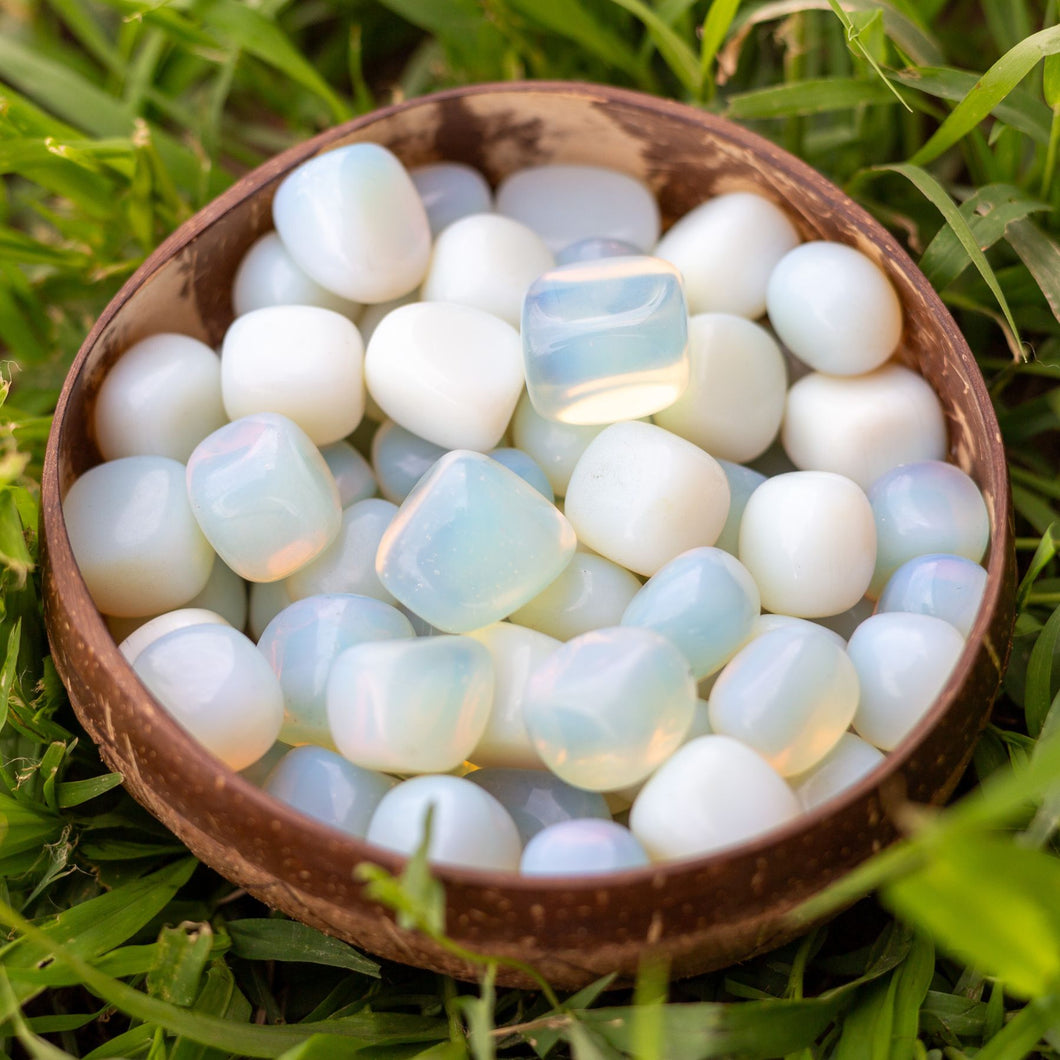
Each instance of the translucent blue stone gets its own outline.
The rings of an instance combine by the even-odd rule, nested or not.
[[[568,245],[559,251],[555,256],[556,265],[559,266],[597,260],[603,258],[634,256],[640,254],[640,248],[626,241],[616,238],[595,236],[585,238]]]
[[[392,503],[400,504],[420,479],[447,450],[418,437],[392,421],[387,421],[379,427],[372,441],[372,464],[382,495]]]
[[[533,405],[542,416],[574,424],[610,423],[649,415],[671,404],[684,390],[689,379],[688,314],[679,273],[673,266],[652,257],[636,256],[578,263],[547,271],[530,286],[523,304],[522,329],[527,388]]]
[[[906,612],[929,615],[949,622],[967,638],[970,634],[981,605],[987,582],[987,571],[978,564],[962,556],[936,554],[921,556],[910,560],[897,569],[884,588],[877,605],[877,612]]]
[[[346,508],[357,501],[374,496],[377,490],[377,485],[370,464],[349,442],[339,441],[322,447],[321,452],[336,482],[339,491],[341,507]]]
[[[555,499],[555,495],[547,477],[539,465],[525,452],[516,448],[498,448],[492,450],[488,455],[493,459],[507,467],[526,481],[541,493],[551,504]]]
[[[492,194],[489,184],[479,171],[468,165],[452,162],[436,162],[413,168],[409,173],[426,209],[432,236],[436,236],[449,224],[465,216],[492,211]]]
[[[263,787],[271,795],[306,815],[354,836],[363,837],[367,831],[371,818],[383,796],[397,784],[396,779],[380,773],[360,768],[334,752],[321,747],[305,746],[290,749],[273,769]]]
[[[747,569],[728,553],[713,547],[700,547],[684,553],[668,563],[645,583],[626,609],[621,625],[649,627],[666,637],[684,653],[697,681],[720,669],[753,634],[760,611],[760,600],[757,586]]]
[[[440,459],[409,495],[384,535],[377,554],[376,569],[384,586],[396,599],[439,630],[465,633],[502,619],[533,598],[565,568],[576,548],[575,532],[560,512],[519,476],[484,454],[456,449]]]
[[[392,606],[364,596],[339,594],[324,594],[305,598],[283,609],[268,623],[257,645],[279,679],[284,695],[285,707],[280,739],[292,745],[311,744],[334,747],[327,717],[325,694],[327,680],[336,657],[348,648],[370,641],[414,637],[409,621]]]
[[[517,447],[528,453],[542,469],[548,478],[556,497],[563,497],[566,493],[571,475],[579,458],[591,442],[603,429],[603,425],[583,426],[563,423],[543,417],[534,408],[528,395],[524,392],[517,406],[511,422],[512,439]]]
[[[610,820],[611,816],[605,799],[601,794],[573,787],[548,771],[540,769],[485,768],[471,772],[466,778],[494,796],[512,816],[524,844],[543,829],[562,821],[584,818]]]
[[[603,874],[641,867],[649,865],[649,859],[643,847],[628,829],[613,821],[591,820],[569,820],[552,825],[537,834],[525,847],[520,865],[520,872],[526,875],[540,875],[553,876]]]
[[[739,532],[744,510],[751,495],[758,486],[766,480],[766,475],[751,468],[718,458],[719,464],[724,472],[730,488],[730,503],[729,512],[724,526],[714,546],[738,557],[739,547]]]

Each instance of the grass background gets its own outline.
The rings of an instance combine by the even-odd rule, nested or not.
[[[1003,1058],[1060,1054],[1060,707],[1060,569],[1056,566],[1060,344],[1060,34],[1055,0],[592,0],[0,0],[0,344],[5,349],[0,398],[0,918],[0,1055],[206,1059],[229,1057],[696,1057],[719,1056]],[[270,912],[203,867],[123,793],[79,730],[46,652],[35,581],[37,486],[51,411],[67,367],[94,317],[155,244],[251,165],[325,127],[374,106],[451,84],[525,77],[596,79],[683,100],[746,123],[816,166],[865,205],[905,243],[959,319],[986,376],[1002,426],[1012,474],[1021,582],[1012,667],[957,804],[924,816],[910,837],[866,865],[823,903],[869,895],[832,923],[784,949],[722,972],[667,985],[664,968],[645,966],[633,992],[603,994],[605,981],[574,995],[494,989],[489,961],[478,987],[376,960]],[[442,936],[437,888],[416,861],[403,879],[378,878],[379,893],[418,927]]]

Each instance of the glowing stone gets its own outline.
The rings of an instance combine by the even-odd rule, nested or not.
[[[511,431],[514,444],[533,458],[542,469],[548,479],[556,497],[563,497],[566,493],[571,474],[578,460],[591,441],[604,429],[602,425],[582,426],[558,422],[541,416],[534,408],[528,394],[524,392],[518,403],[511,422]]]
[[[492,191],[482,174],[472,167],[461,163],[443,161],[422,165],[409,170],[410,176],[420,196],[427,213],[432,236],[436,236],[451,223],[466,216],[489,212],[492,208]]]
[[[222,616],[213,611],[201,608],[185,607],[159,615],[142,624],[120,642],[119,649],[130,665],[134,663],[139,655],[147,646],[166,634],[188,626],[204,624],[229,624]]]
[[[579,876],[612,873],[649,865],[649,859],[641,844],[628,829],[614,821],[573,819],[551,825],[535,835],[527,844],[520,863],[520,872],[525,875],[542,876]]]
[[[321,453],[336,482],[342,507],[346,508],[357,501],[373,497],[378,489],[370,464],[348,441],[338,441],[321,447]]]
[[[834,798],[856,784],[886,759],[882,752],[852,732],[844,732],[834,747],[825,757],[804,773],[790,778],[790,783],[804,810],[808,811]]]
[[[904,612],[930,615],[950,623],[966,637],[970,636],[986,590],[987,574],[985,569],[963,556],[928,554],[908,561],[896,570],[884,587],[877,606],[877,612]]]

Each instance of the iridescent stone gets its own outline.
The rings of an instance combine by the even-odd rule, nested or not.
[[[692,721],[696,697],[696,687],[683,654],[665,638],[651,630],[631,627],[618,627],[589,632],[566,643],[533,672],[525,692],[524,717],[535,748],[547,767],[573,786],[604,792],[632,784],[649,775],[680,745]]]
[[[638,256],[577,263],[543,272],[531,283],[522,306],[522,336],[527,388],[533,405],[542,416],[579,425],[607,423],[647,416],[673,403],[686,388],[689,379],[688,318],[679,275],[672,266],[656,258]]]
[[[321,447],[321,453],[336,482],[342,507],[346,508],[357,501],[373,497],[377,490],[377,484],[369,462],[349,442],[342,440]]]
[[[649,859],[641,844],[628,829],[614,821],[573,819],[551,825],[535,835],[527,844],[520,863],[520,872],[525,875],[542,876],[580,876],[612,873],[647,866]]]
[[[327,717],[326,688],[332,665],[340,653],[361,643],[414,638],[414,631],[405,616],[389,605],[367,597],[349,594],[321,594],[302,599],[281,610],[269,623],[259,639],[258,647],[279,679],[284,695],[285,710],[280,738],[290,745],[311,744],[334,747]]]
[[[841,794],[860,781],[885,760],[885,756],[876,748],[852,732],[844,732],[837,743],[827,755],[806,772],[790,778],[790,783],[804,810],[809,811]]]
[[[319,555],[338,534],[342,516],[337,487],[322,455],[306,434],[293,421],[274,413],[260,413],[229,423],[205,439],[194,451],[187,465],[187,492],[198,523],[218,554],[240,576],[252,581],[273,581],[284,578]]]
[[[733,737],[753,748],[781,775],[788,776],[804,772],[825,756],[849,726],[858,706],[858,676],[846,652],[823,633],[780,628],[754,638],[727,665],[712,688],[710,698],[710,724],[713,732]]]
[[[669,639],[685,656],[697,681],[720,669],[752,635],[761,609],[758,587],[747,568],[728,553],[714,547],[701,547],[684,552],[664,566],[643,585],[628,605],[620,624],[652,629]]]
[[[930,615],[948,622],[966,637],[970,636],[987,587],[987,573],[981,566],[962,556],[930,554],[910,560],[897,569],[886,584],[877,605],[877,612],[906,612]]]
[[[593,236],[573,242],[555,254],[555,264],[559,266],[614,257],[623,257],[640,254],[643,249],[627,241],[607,237]]]
[[[420,196],[427,213],[432,236],[436,236],[451,223],[466,216],[489,212],[492,208],[492,192],[486,180],[478,170],[468,165],[454,162],[434,162],[410,169],[410,176]]]
[[[526,481],[542,494],[550,503],[555,501],[555,495],[549,482],[543,471],[533,458],[520,449],[508,447],[492,449],[488,455],[493,459],[507,467]]]
[[[571,474],[578,460],[589,444],[604,428],[598,425],[584,426],[563,423],[543,417],[534,408],[525,390],[519,401],[511,422],[512,438],[516,446],[530,455],[545,473],[557,498],[565,496]]]
[[[146,647],[168,633],[190,626],[205,624],[229,624],[222,616],[213,611],[201,608],[187,607],[168,612],[154,617],[141,625],[133,631],[119,643],[119,649],[129,664],[134,664],[137,658]]]
[[[272,770],[264,784],[264,790],[274,797],[313,818],[351,835],[363,837],[367,831],[371,818],[383,796],[398,783],[395,779],[380,773],[360,768],[334,752],[322,747],[304,746],[291,749]]]
[[[437,628],[450,632],[468,632],[505,617],[533,598],[563,570],[575,551],[575,533],[563,515],[518,475],[482,454],[458,450],[442,457],[412,491],[382,538],[375,565],[383,585],[394,597]]]
[[[392,421],[388,420],[381,424],[373,437],[371,451],[372,463],[383,497],[395,504],[401,504],[419,480],[447,450],[415,435]]]
[[[766,480],[767,475],[748,467],[719,459],[718,462],[725,474],[729,485],[730,495],[730,505],[725,524],[714,546],[737,557],[739,546],[739,532],[744,510],[750,496],[759,485]]]

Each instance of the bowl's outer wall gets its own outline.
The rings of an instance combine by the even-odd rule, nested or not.
[[[784,206],[806,237],[838,240],[858,247],[885,268],[900,294],[907,321],[900,357],[923,372],[939,393],[948,419],[952,459],[977,479],[993,519],[987,595],[967,651],[932,712],[877,773],[837,801],[762,840],[714,856],[598,880],[534,881],[468,871],[438,870],[446,886],[449,934],[462,944],[492,955],[528,961],[557,987],[574,988],[611,971],[629,978],[646,952],[670,959],[675,976],[720,967],[779,944],[802,930],[797,906],[894,838],[905,801],[938,802],[950,796],[989,713],[1008,651],[1015,606],[1011,511],[1002,441],[981,376],[950,315],[907,255],[871,217],[815,171],[752,133],[690,108],[609,87],[556,83],[522,83],[457,89],[383,110],[339,127],[268,162],[186,223],[145,263],[104,312],[72,367],[57,411],[44,471],[41,534],[45,609],[55,661],[80,720],[131,792],[209,865],[278,909],[382,956],[468,978],[476,971],[423,936],[396,928],[389,913],[364,898],[354,870],[365,859],[397,871],[400,859],[326,828],[275,802],[204,752],[149,696],[120,656],[77,571],[62,520],[60,498],[76,476],[100,460],[89,429],[92,405],[105,372],[130,343],[153,332],[175,329],[217,345],[232,317],[228,293],[235,266],[252,241],[271,227],[270,202],[279,178],[314,152],[367,139],[386,144],[410,166],[440,159],[467,161],[495,181],[515,169],[552,160],[608,165],[641,178],[657,193],[666,224],[717,192],[756,189]],[[517,970],[502,970],[501,982],[527,983]]]

